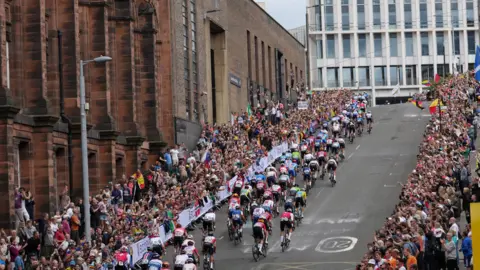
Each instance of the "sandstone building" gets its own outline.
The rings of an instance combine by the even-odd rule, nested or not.
[[[15,187],[21,186],[31,190],[36,200],[35,215],[56,211],[63,186],[68,185],[74,198],[81,197],[81,165],[79,90],[79,62],[108,54],[113,60],[104,64],[91,63],[85,66],[89,137],[88,150],[90,189],[92,193],[154,161],[162,147],[194,138],[199,133],[201,121],[224,123],[229,121],[230,113],[245,110],[248,102],[255,103],[257,94],[262,98],[286,99],[286,84],[302,80],[304,75],[304,48],[256,4],[249,0],[0,0],[0,194],[6,201],[0,205],[0,228],[11,228],[14,220],[13,200]]]

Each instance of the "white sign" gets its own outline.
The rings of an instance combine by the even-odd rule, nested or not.
[[[298,104],[297,108],[300,110],[304,110],[308,109],[308,101],[299,101]]]
[[[340,237],[333,237],[324,239],[321,241],[319,243],[315,249],[315,251],[323,253],[337,253],[344,252],[352,250],[358,241],[358,239],[353,237],[350,237],[342,236]]]
[[[400,86],[398,83],[395,87],[395,88],[392,89],[392,96],[394,96],[400,92]]]

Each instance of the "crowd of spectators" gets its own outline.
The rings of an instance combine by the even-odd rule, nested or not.
[[[470,152],[474,151],[477,127],[476,110],[476,98],[471,93],[477,82],[467,76],[448,77],[435,87],[436,97],[440,97],[446,107],[442,111],[441,118],[438,112],[434,114],[426,128],[423,140],[419,148],[416,168],[412,171],[403,187],[393,214],[387,218],[381,229],[374,234],[374,241],[368,244],[368,251],[358,269],[458,269],[459,264],[464,264],[469,270],[472,256],[472,247],[470,227],[470,203],[480,199],[479,178],[471,175],[470,162]],[[465,228],[459,226],[462,211],[465,211]]]
[[[97,195],[90,198],[91,227],[92,243],[85,242],[84,210],[82,199],[72,201],[69,195],[69,187],[65,186],[60,199],[59,210],[55,213],[44,213],[40,219],[34,220],[34,199],[30,193],[22,188],[17,189],[15,197],[16,229],[8,232],[0,231],[0,269],[11,267],[15,269],[110,269],[119,251],[126,251],[129,245],[146,237],[158,236],[162,227],[166,234],[173,229],[179,213],[184,209],[195,204],[204,204],[206,196],[214,200],[217,190],[225,187],[225,182],[240,173],[245,173],[247,168],[258,159],[268,155],[268,151],[283,140],[293,139],[306,133],[318,116],[326,116],[333,111],[341,110],[335,101],[348,98],[351,94],[347,91],[334,91],[313,96],[312,104],[330,102],[331,108],[319,110],[316,116],[309,110],[286,109],[282,103],[268,102],[249,113],[244,111],[236,115],[230,124],[220,125],[206,123],[196,148],[190,153],[183,144],[167,148],[147,171],[139,170],[129,177],[104,189]],[[299,97],[305,99],[312,97],[302,93]]]

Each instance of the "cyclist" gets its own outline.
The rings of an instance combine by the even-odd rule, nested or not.
[[[371,128],[373,121],[373,116],[371,112],[372,111],[368,111],[365,116],[366,116],[368,128],[371,129]]]
[[[158,257],[158,258],[160,257],[158,253],[154,252],[152,247],[148,246],[150,247],[147,247],[147,252],[144,253],[141,260],[139,264],[140,265],[142,269],[146,269],[149,265],[149,262],[153,259],[151,258]],[[161,262],[160,265],[161,267]]]
[[[261,215],[265,213],[265,212],[264,208],[260,207],[256,207],[254,210],[253,207],[254,207],[252,203],[252,221],[254,225],[257,222]],[[255,203],[256,205],[256,202]]]
[[[300,189],[298,185],[299,184],[295,184],[290,190],[289,193],[289,197],[293,198],[294,200],[295,196]]]
[[[246,206],[248,210],[251,200],[251,188],[247,183],[244,188],[241,190],[240,201],[240,205],[243,206],[241,207]]]
[[[292,232],[292,228],[294,228],[294,216],[292,213],[292,208],[287,208],[280,218],[280,224],[281,238],[280,242],[282,243],[283,242],[285,233],[284,234],[285,226],[288,230],[287,239],[290,240],[290,236]]]
[[[233,209],[234,209],[234,208],[237,204],[239,205],[241,201],[240,200],[239,195],[238,197],[238,193],[234,193],[231,198],[229,202],[229,211]]]
[[[333,173],[333,180],[336,184],[336,174],[337,164],[338,166],[336,159],[332,156],[331,156],[327,163],[325,167],[328,173],[331,169]]]
[[[274,184],[272,183],[276,183],[277,179],[277,173],[275,168],[273,167],[268,167],[266,170],[266,176],[268,185],[271,186]]]
[[[306,205],[307,195],[305,191],[305,189],[301,189],[296,193],[295,198],[295,206],[298,210],[299,207],[301,207],[302,212],[301,214],[301,218],[305,217],[304,216],[304,209]]]
[[[337,140],[338,144],[339,142],[340,149],[340,153],[342,156],[343,158],[344,156],[344,154],[346,153],[344,153],[346,145],[345,146],[345,141],[344,139],[339,137]]]
[[[170,264],[168,262],[164,261],[162,264],[162,266],[161,270],[170,270]]]
[[[334,121],[332,127],[332,134],[334,138],[336,138],[340,131],[340,123],[339,125],[338,121]]]
[[[237,179],[234,184],[233,191],[234,194],[239,194],[241,190],[244,185],[244,182],[242,178],[238,177],[237,178]]]
[[[303,168],[303,177],[305,184],[306,187],[311,186],[311,170],[307,163],[306,162]]]
[[[255,182],[257,182],[257,183],[261,181],[264,181],[262,182],[266,181],[266,178],[264,174],[263,176],[263,174],[259,172],[255,172]]]
[[[361,129],[359,130],[363,131],[363,119],[361,115],[360,114],[357,118],[357,129]]]
[[[331,152],[332,150],[332,145],[333,141],[332,138],[327,138],[326,143],[326,150],[327,152]]]
[[[268,243],[268,235],[267,226],[264,219],[258,219],[258,221],[254,223],[253,230],[253,235],[255,240],[260,240],[258,248],[260,253],[263,254],[263,253],[262,249],[264,240],[267,245]]]
[[[174,237],[174,246],[176,250],[178,246],[180,248],[184,240],[187,236],[187,233],[185,229],[183,228],[182,228],[181,224],[176,224],[176,227],[173,233]]]
[[[215,228],[215,223],[216,215],[213,210],[214,209],[210,209],[205,215],[203,219],[203,231],[206,232],[213,231]]]
[[[292,198],[288,198],[285,203],[284,205],[284,209],[285,211],[290,208],[292,209],[294,208],[294,204]]]
[[[238,226],[239,237],[241,238],[242,236],[243,223],[246,221],[245,217],[241,209],[240,210],[240,205],[236,205],[235,208],[236,209],[231,210],[229,214],[229,218],[230,218],[234,227]]]
[[[297,163],[298,164],[300,163],[301,157],[300,153],[297,150],[296,152],[292,152],[292,158],[293,162]]]
[[[325,148],[323,145],[317,153],[317,159],[320,166],[326,162],[327,151],[326,153]]]
[[[274,184],[271,189],[272,191],[273,196],[275,203],[278,203],[280,199],[280,195],[282,191],[282,187],[278,184]]]
[[[286,164],[285,163],[281,164],[281,165],[279,169],[280,175],[284,174],[288,174],[288,168]]]
[[[300,149],[301,153],[301,157],[303,158],[308,149],[308,145],[307,141],[305,141],[301,144]]]
[[[185,250],[182,250],[180,254],[175,257],[175,263],[174,270],[183,270],[183,268],[186,262],[189,258],[189,256],[187,255]]]
[[[338,157],[338,153],[339,153],[340,146],[339,142],[335,139],[332,144],[332,154],[336,156],[334,157]]]
[[[307,151],[304,157],[304,164],[308,165],[310,161],[314,159],[314,156],[308,151]]]
[[[355,129],[356,131],[355,123],[352,121],[350,121],[348,125],[348,134],[349,132],[348,136],[351,138],[354,138],[355,136]]]
[[[259,180],[258,182],[257,180],[256,187],[257,193],[257,197],[260,198],[262,197],[265,191],[265,181]]]
[[[213,232],[210,231],[204,241],[203,248],[203,252],[208,254],[210,257],[210,261],[213,266],[214,255],[216,251],[216,239],[214,236]]]
[[[273,200],[272,199],[273,196],[270,196],[266,197],[264,202],[262,206],[266,212],[272,213],[272,209],[274,209],[275,204]]]
[[[317,176],[319,175],[315,176],[316,172],[318,172],[320,168],[319,162],[318,161],[314,159],[315,160],[312,160],[309,164],[310,169],[313,175],[313,177],[319,177]]]
[[[322,143],[322,138],[320,137],[320,133],[315,139],[314,146],[315,152],[318,152]]]
[[[150,259],[148,265],[148,269],[151,270],[161,270],[163,264],[158,253],[154,253]]]
[[[194,235],[188,235],[187,239],[183,241],[185,242],[182,243],[182,249],[184,249],[188,247],[190,243],[190,242],[194,244],[192,245],[195,246],[195,242],[193,236]]]
[[[348,136],[347,135],[348,128],[347,128],[350,121],[350,120],[347,114],[345,114],[345,116],[342,121],[343,126],[342,127],[344,131],[344,137]],[[347,113],[349,112],[344,111]]]
[[[197,270],[197,265],[196,267],[195,260],[192,258],[188,258],[185,263],[183,267],[183,270]]]

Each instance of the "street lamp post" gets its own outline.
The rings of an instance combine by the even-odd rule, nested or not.
[[[86,98],[84,70],[85,65],[91,62],[101,63],[111,61],[113,58],[106,56],[101,56],[87,61],[80,60],[80,105],[81,127],[81,139],[82,161],[82,173],[83,195],[84,214],[85,228],[85,233],[87,242],[91,243],[91,230],[90,217],[89,190],[88,159],[87,136],[87,124],[86,111],[90,108],[86,108]]]

